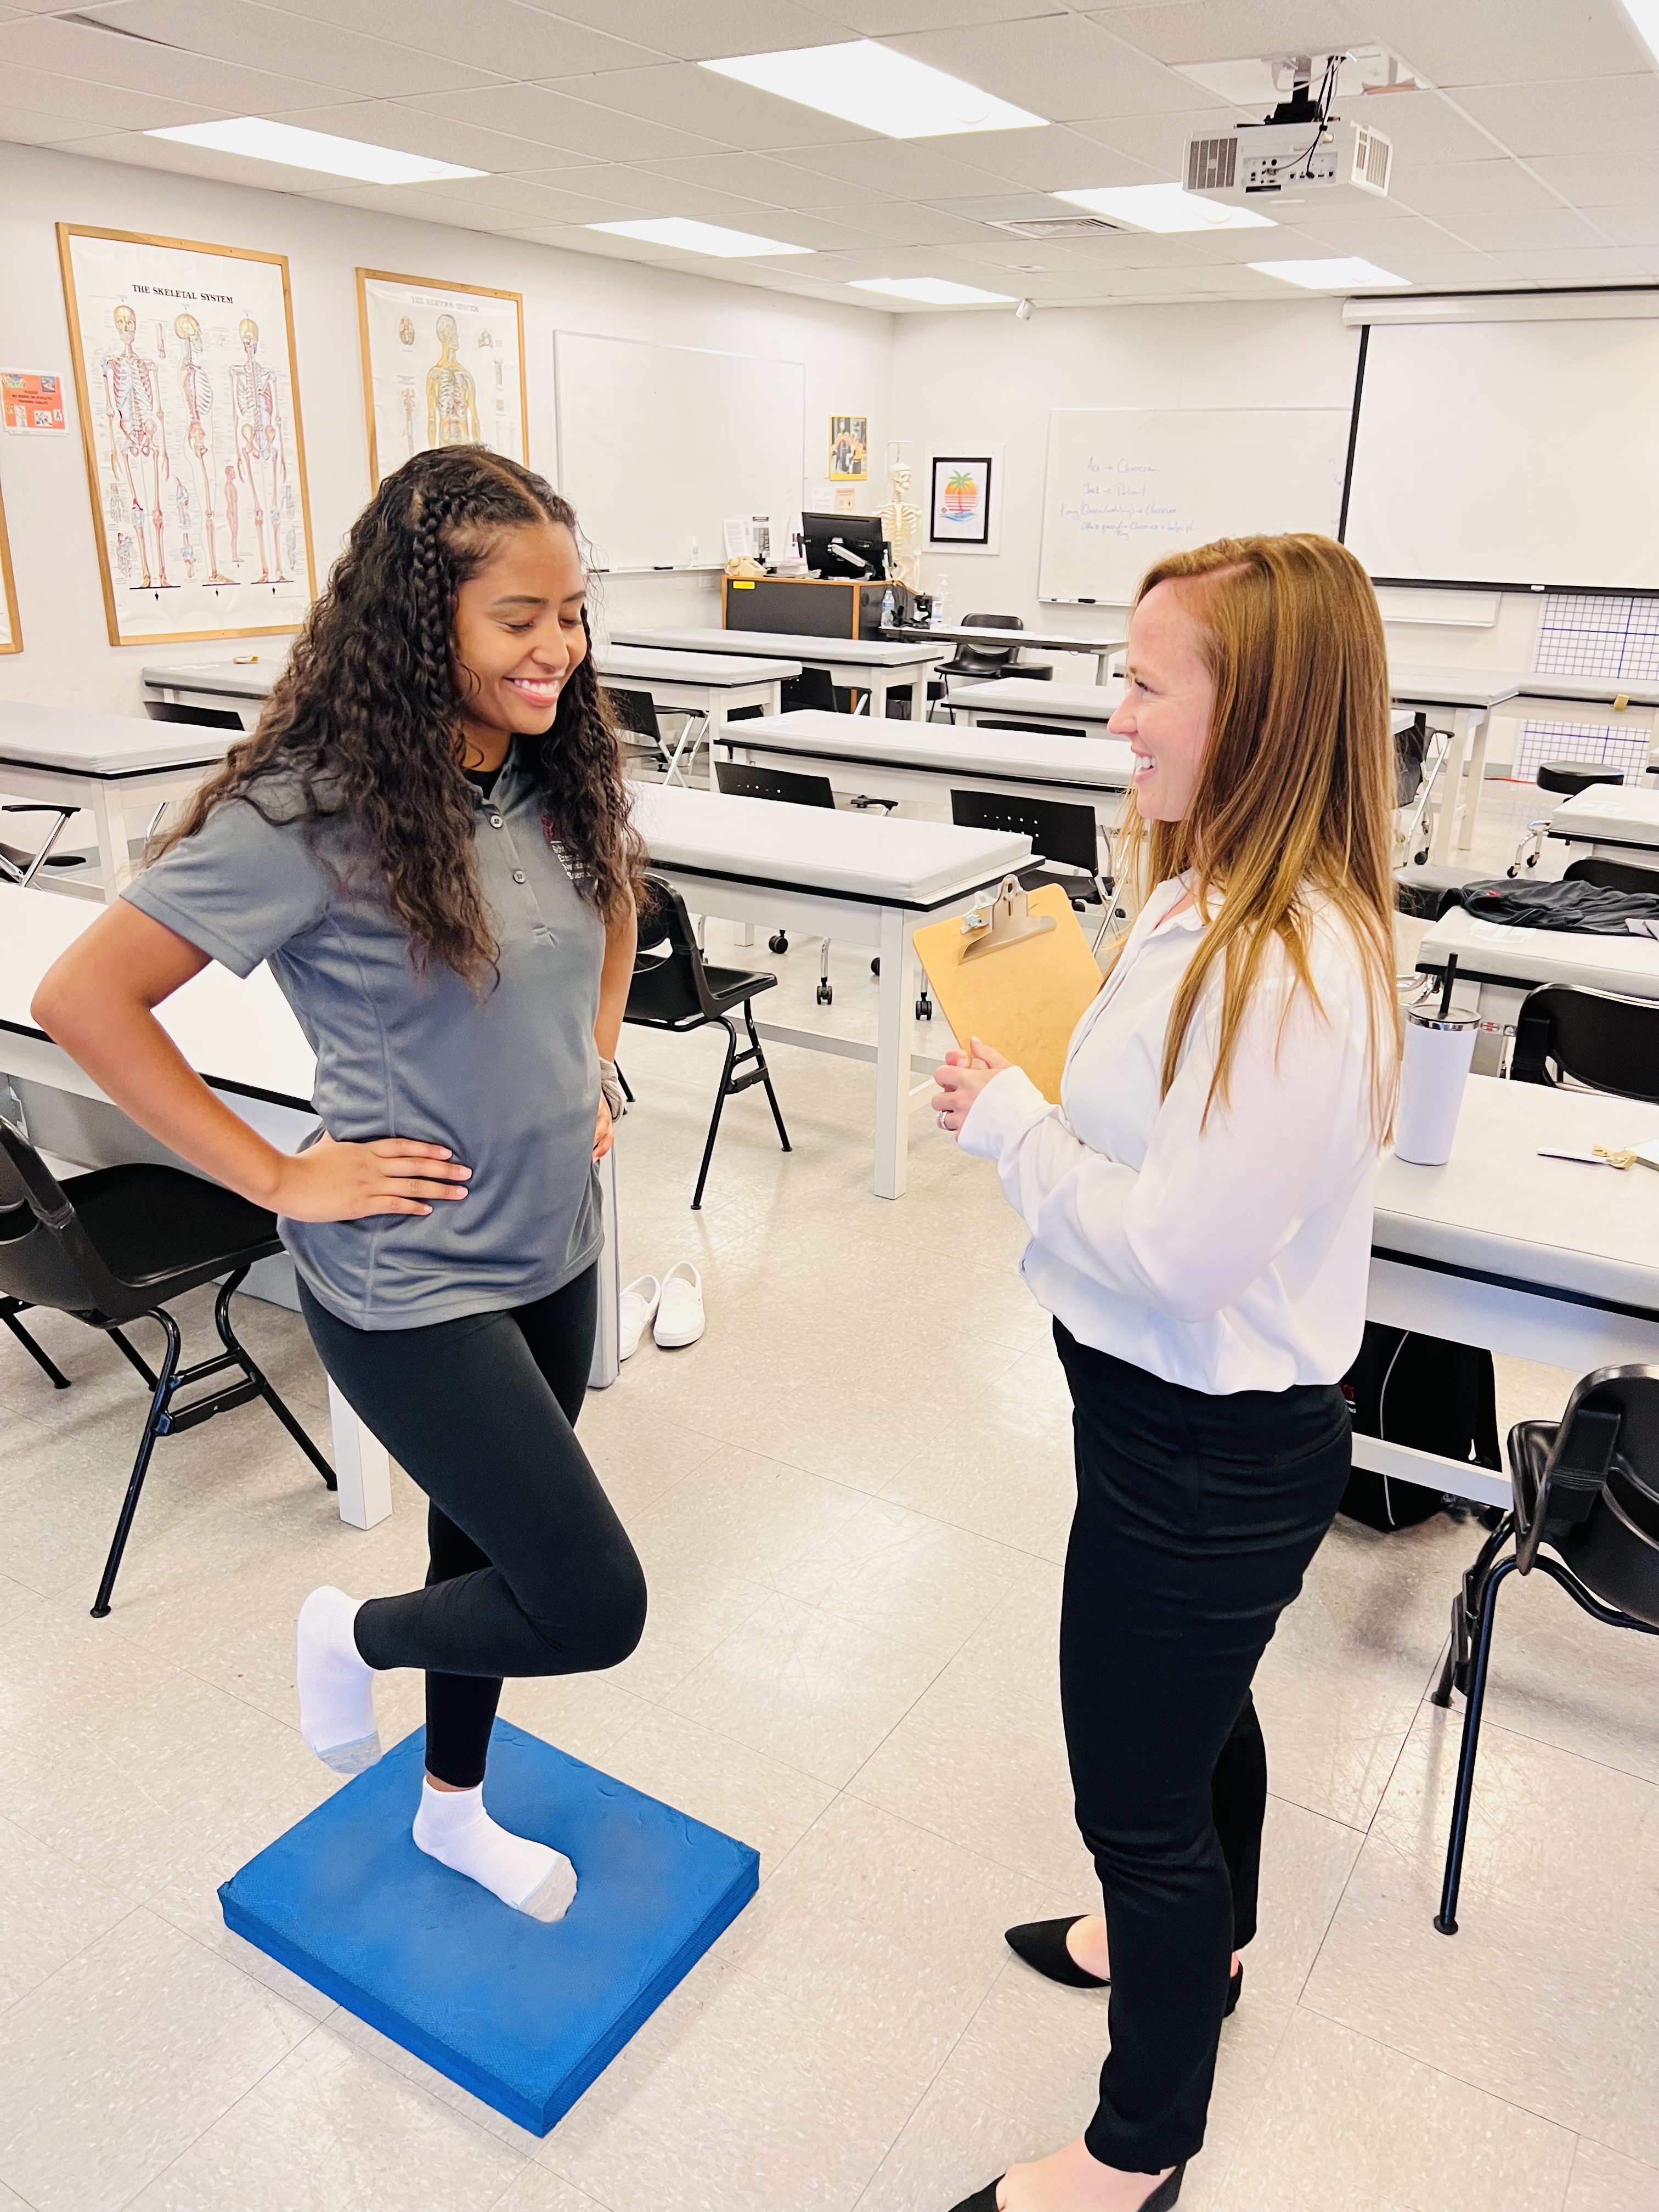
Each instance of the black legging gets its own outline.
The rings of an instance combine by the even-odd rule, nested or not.
[[[574,1674],[616,1666],[636,1648],[647,1614],[644,1577],[629,1540],[573,1431],[586,1390],[597,1316],[597,1267],[555,1293],[526,1307],[401,1330],[362,1332],[327,1312],[301,1284],[301,1309],[324,1365],[355,1411],[428,1497],[430,1568],[423,1590],[365,1601],[356,1618],[356,1643],[372,1668],[422,1668],[427,1674],[427,1769],[436,1779],[465,1789],[481,1783],[502,1677]]]
[[[1252,1936],[1267,1765],[1249,1687],[1261,1655],[1333,1518],[1350,1469],[1352,1431],[1345,1401],[1334,1385],[1209,1397],[1079,1344],[1057,1323],[1055,1336],[1073,1399],[1079,1500],[1066,1560],[1060,1641],[1061,1698],[1079,1823],[1101,1877],[1110,1952],[1109,2052],[1101,2075],[1100,2104],[1084,2138],[1092,2156],[1119,2169],[1156,2173],[1201,2148],[1232,1951]]]

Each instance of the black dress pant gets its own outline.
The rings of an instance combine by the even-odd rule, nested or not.
[[[1084,2138],[1093,2157],[1119,2169],[1157,2173],[1200,2148],[1233,1950],[1251,1936],[1267,1766],[1249,1689],[1259,1659],[1333,1519],[1349,1473],[1352,1434],[1345,1401],[1334,1384],[1210,1397],[1080,1345],[1057,1322],[1055,1338],[1073,1398],[1078,1500],[1066,1561],[1060,1642],[1062,1705],[1079,1824],[1101,1878],[1110,1948],[1109,2052],[1101,2075],[1100,2104]]]
[[[597,1266],[557,1291],[527,1306],[403,1330],[360,1331],[326,1311],[301,1285],[301,1308],[324,1366],[356,1412],[428,1496],[430,1567],[424,1589],[363,1603],[354,1629],[360,1653],[374,1668],[419,1668],[427,1671],[427,1769],[436,1779],[465,1789],[481,1783],[502,1677],[586,1672],[619,1664],[638,1644],[647,1612],[644,1577],[630,1542],[574,1433],[590,1369],[597,1312]]]

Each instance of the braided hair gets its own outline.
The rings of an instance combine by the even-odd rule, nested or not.
[[[574,511],[539,475],[475,445],[420,453],[385,480],[358,518],[252,733],[230,748],[222,769],[198,787],[181,820],[152,847],[152,859],[198,831],[217,805],[243,798],[266,814],[275,778],[301,793],[303,815],[314,820],[348,809],[356,817],[396,916],[409,932],[419,966],[437,960],[483,989],[493,976],[498,946],[477,878],[473,851],[474,792],[461,767],[465,746],[451,637],[458,592],[510,528],[552,523],[576,532]],[[564,681],[552,726],[538,743],[544,832],[559,844],[583,893],[608,921],[624,913],[643,881],[644,848],[629,820],[618,738],[604,708],[591,651]]]

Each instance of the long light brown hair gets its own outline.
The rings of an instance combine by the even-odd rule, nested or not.
[[[1130,810],[1123,833],[1121,866],[1148,884],[1193,872],[1195,901],[1207,922],[1172,1003],[1161,1069],[1167,1092],[1205,988],[1218,962],[1223,979],[1218,1057],[1208,1103],[1224,1104],[1237,1039],[1275,944],[1283,948],[1293,981],[1320,1006],[1309,959],[1314,904],[1328,907],[1351,931],[1364,972],[1370,1020],[1373,1120],[1380,1139],[1390,1124],[1398,1063],[1392,864],[1395,777],[1384,634],[1375,595],[1364,568],[1346,548],[1322,535],[1296,534],[1224,539],[1160,560],[1142,580],[1136,604],[1161,583],[1176,582],[1199,633],[1198,650],[1216,685],[1211,735],[1189,809],[1180,821],[1146,823]]]

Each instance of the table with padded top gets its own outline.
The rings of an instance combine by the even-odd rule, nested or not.
[[[913,719],[925,719],[926,684],[946,652],[943,645],[867,639],[855,640],[802,633],[783,633],[690,625],[622,624],[609,632],[610,646],[760,657],[826,669],[836,684],[867,694],[871,715],[884,718],[890,693],[901,690],[910,699]]]
[[[1659,870],[1659,790],[1649,786],[1601,786],[1593,787],[1560,801],[1552,818],[1547,836],[1586,849],[1589,854]]]

